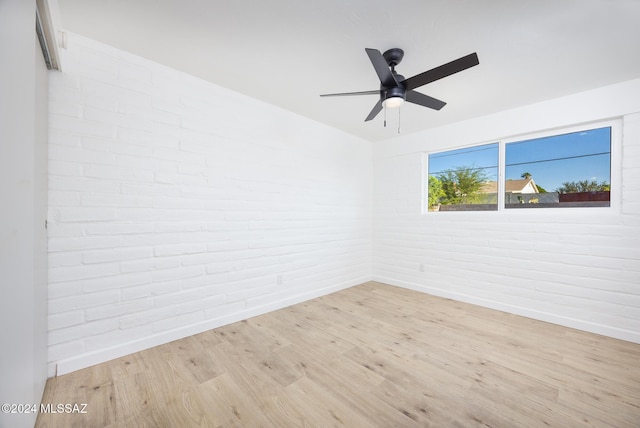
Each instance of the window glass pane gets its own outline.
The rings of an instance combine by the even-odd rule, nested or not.
[[[429,211],[466,211],[497,210],[498,143],[484,145],[432,154],[428,158],[429,171],[428,178],[427,206]]]
[[[602,128],[571,133],[505,144],[505,208],[575,207],[610,206],[610,169],[611,147],[611,127]]]

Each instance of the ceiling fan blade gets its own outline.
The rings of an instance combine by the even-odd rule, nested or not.
[[[406,101],[426,107],[437,110],[439,110],[446,105],[446,102],[442,101],[415,91],[411,90],[406,92]]]
[[[346,96],[367,95],[380,95],[380,90],[373,90],[369,91],[351,92],[343,93],[320,94],[321,97],[342,96]]]
[[[369,121],[376,117],[376,116],[382,109],[383,108],[381,99],[380,101],[379,99],[377,103],[376,103],[371,111],[365,120],[366,121],[364,122]]]
[[[422,73],[409,78],[403,81],[402,83],[408,91],[424,85],[448,76],[464,70],[479,64],[479,61],[476,53],[473,53]]]
[[[394,87],[398,85],[398,83],[392,73],[387,63],[382,54],[378,50],[369,48],[364,48],[383,86],[390,87]]]

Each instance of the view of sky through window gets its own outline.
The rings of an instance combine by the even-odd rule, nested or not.
[[[507,144],[505,149],[506,173],[506,179],[521,179],[523,173],[529,173],[537,185],[552,192],[561,187],[564,182],[571,182],[584,180],[610,183],[611,127],[595,129],[522,141]]]
[[[551,192],[555,191],[565,182],[585,180],[610,183],[611,127],[601,128],[510,143],[506,144],[506,167],[505,176],[507,180],[521,179],[524,173],[530,174],[536,184]],[[436,176],[461,167],[470,167],[483,170],[486,174],[488,180],[497,181],[498,161],[498,143],[429,154],[429,175]]]
[[[438,176],[447,172],[455,170],[461,167],[471,167],[475,169],[483,170],[486,175],[488,180],[496,181],[498,170],[498,143],[489,144],[431,154],[429,156],[429,175],[434,176]]]

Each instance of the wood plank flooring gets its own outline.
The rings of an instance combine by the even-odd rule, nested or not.
[[[640,427],[640,345],[609,338],[378,283],[371,282],[283,309],[48,380],[42,403],[87,403],[87,414],[39,414],[36,427],[506,427]]]

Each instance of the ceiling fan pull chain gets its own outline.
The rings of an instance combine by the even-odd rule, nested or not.
[[[399,135],[401,132],[401,128],[400,124],[401,124],[400,120],[401,114],[401,108],[398,108],[398,127],[397,131]]]
[[[383,102],[384,112],[384,126],[386,129],[387,123],[386,117],[387,113],[387,109],[385,104]]]

